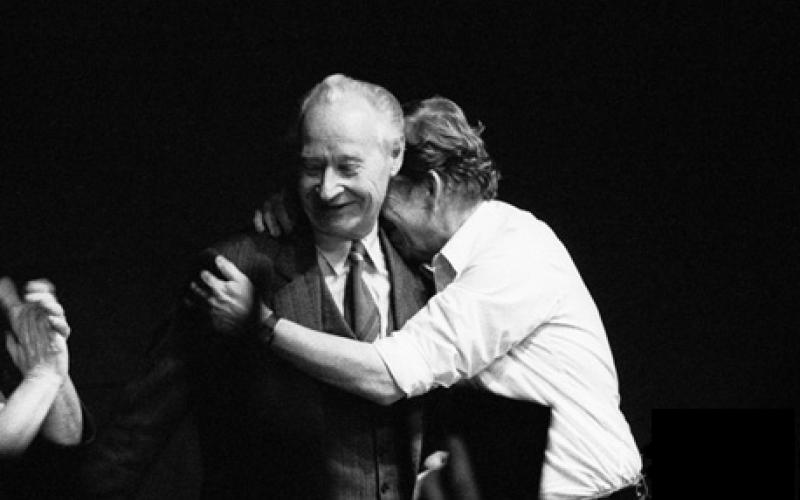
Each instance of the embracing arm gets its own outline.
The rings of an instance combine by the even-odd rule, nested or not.
[[[271,350],[314,378],[382,405],[388,405],[406,396],[398,387],[375,347],[371,344],[312,330],[285,319],[281,319],[275,324],[273,340],[269,341]],[[272,314],[267,309],[265,313]]]
[[[268,341],[272,351],[312,377],[380,404],[387,405],[406,396],[395,383],[388,369],[373,345],[313,330],[282,318],[275,327],[275,336]],[[191,285],[195,303],[203,303],[217,331],[226,334],[236,334],[251,326],[253,308],[260,305],[255,299],[254,288],[248,277],[226,258],[217,255],[214,263],[221,274],[220,279],[208,271],[200,272],[199,279]],[[260,318],[268,318],[273,312],[262,304]]]

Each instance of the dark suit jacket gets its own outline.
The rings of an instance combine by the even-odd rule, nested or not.
[[[127,386],[116,415],[106,431],[100,433],[82,475],[88,493],[97,498],[124,498],[134,491],[142,475],[179,423],[191,412],[197,424],[203,458],[204,498],[351,498],[408,498],[419,465],[421,445],[421,401],[409,400],[384,408],[309,378],[247,337],[229,338],[210,332],[207,324],[193,312],[180,306],[164,329],[143,374]],[[254,234],[241,235],[213,247],[206,255],[217,252],[226,256],[253,281],[263,300],[274,308],[278,315],[317,330],[352,336],[323,283],[309,230],[301,228],[284,239]],[[398,328],[424,304],[428,297],[425,287],[381,234],[381,241],[391,277],[391,307]]]

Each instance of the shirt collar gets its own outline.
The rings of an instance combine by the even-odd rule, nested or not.
[[[330,271],[339,277],[349,269],[348,262],[348,257],[351,245],[351,241],[344,240],[340,244],[329,250],[323,250],[317,247],[317,251]],[[385,267],[378,237],[378,226],[376,222],[373,228],[361,241],[363,243],[370,262],[379,270]]]
[[[439,268],[444,264],[450,267],[455,275],[460,273],[466,266],[470,258],[470,253],[487,227],[491,227],[492,205],[491,201],[481,201],[474,211],[434,257],[432,261],[434,268]]]

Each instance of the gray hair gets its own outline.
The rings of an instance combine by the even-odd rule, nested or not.
[[[333,74],[328,76],[315,86],[301,99],[296,131],[299,132],[304,118],[308,111],[313,107],[320,104],[332,104],[346,97],[355,95],[364,99],[380,114],[386,117],[385,127],[382,127],[383,140],[389,151],[399,147],[398,153],[402,152],[404,144],[404,121],[402,108],[395,96],[381,86],[363,81],[357,80],[342,74]]]
[[[427,99],[406,104],[406,149],[403,164],[399,173],[416,182],[430,182],[429,172],[436,172],[448,188],[471,200],[495,199],[501,174],[487,151],[481,136],[483,125],[471,126],[463,111],[455,102],[440,96]]]

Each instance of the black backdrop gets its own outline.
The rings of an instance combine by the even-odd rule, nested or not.
[[[623,7],[611,2],[539,3],[522,9],[503,3],[442,2],[358,7],[356,2],[272,6],[240,3],[127,0],[102,2],[3,2],[0,12],[2,94],[0,263],[17,281],[46,275],[56,283],[75,333],[71,339],[73,378],[102,427],[116,392],[140,360],[151,332],[179,292],[187,257],[209,243],[247,225],[254,207],[274,186],[278,169],[273,140],[285,131],[295,99],[325,75],[338,71],[387,86],[402,101],[438,93],[461,103],[470,118],[486,124],[485,140],[504,172],[500,196],[548,221],[569,248],[603,314],[619,371],[623,407],[641,447],[650,443],[650,411],[659,408],[777,408],[798,406],[798,345],[794,311],[798,246],[796,162],[798,131],[796,82],[798,7],[793,1],[694,6],[654,2]]]

